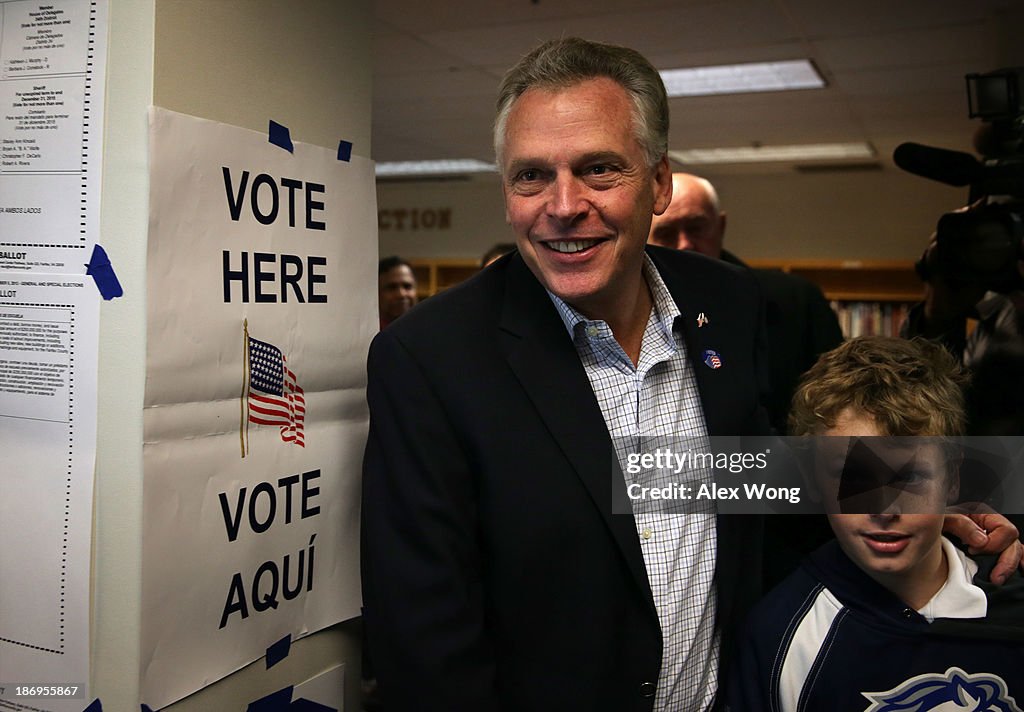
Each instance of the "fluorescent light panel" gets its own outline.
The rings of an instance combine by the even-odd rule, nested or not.
[[[669,157],[683,165],[777,162],[784,161],[794,162],[799,161],[856,159],[874,158],[876,154],[874,148],[868,143],[851,143],[754,146],[680,150],[669,150]]]
[[[737,64],[663,70],[659,72],[664,82],[669,97],[742,93],[822,88],[826,84],[809,59],[787,61]]]
[[[443,175],[455,175],[469,173],[479,173],[496,172],[496,165],[473,159],[447,159],[443,160],[381,162],[376,164],[375,172],[377,177]]]

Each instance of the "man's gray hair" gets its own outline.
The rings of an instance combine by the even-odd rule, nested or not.
[[[525,56],[505,74],[499,91],[494,132],[495,155],[501,168],[507,119],[516,100],[530,88],[565,89],[586,80],[604,77],[611,79],[623,87],[632,100],[633,131],[643,150],[649,167],[653,167],[666,154],[668,146],[669,111],[664,85],[656,69],[639,53],[632,49],[571,37],[544,42]]]

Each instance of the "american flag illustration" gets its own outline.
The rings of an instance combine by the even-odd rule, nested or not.
[[[303,389],[299,386],[295,374],[288,368],[286,359],[281,350],[269,343],[252,338],[245,332],[248,344],[247,377],[248,422],[260,425],[279,425],[282,441],[304,447],[304,421],[306,409]]]
[[[722,366],[722,362],[718,353],[713,350],[706,350],[704,353],[704,363],[712,369],[717,369]]]

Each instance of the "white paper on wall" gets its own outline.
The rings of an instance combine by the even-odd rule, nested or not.
[[[90,575],[93,488],[96,442],[99,294],[91,276],[84,275],[98,236],[108,0],[0,0],[0,454],[0,708],[79,712],[89,703]]]

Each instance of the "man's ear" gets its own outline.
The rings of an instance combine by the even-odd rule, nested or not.
[[[673,192],[673,185],[671,168],[666,154],[659,161],[654,168],[652,179],[654,187],[654,202],[653,215],[662,215],[668,207],[671,201]]]

